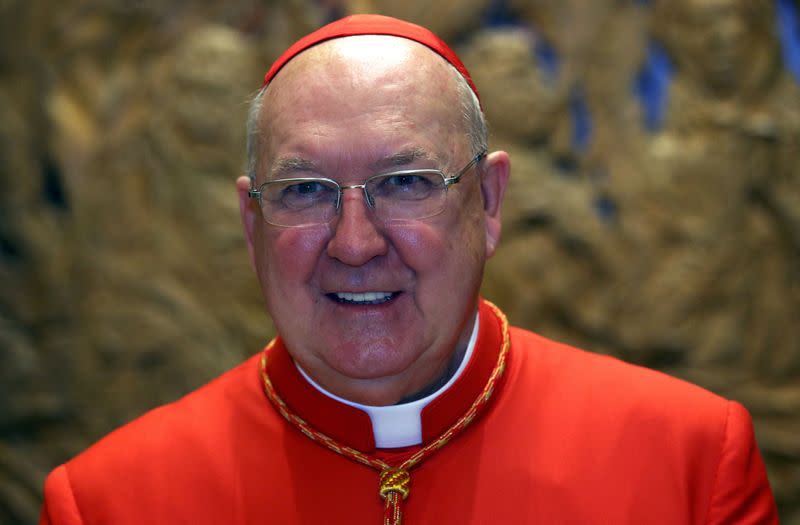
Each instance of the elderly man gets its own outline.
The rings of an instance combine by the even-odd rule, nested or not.
[[[251,259],[279,336],[261,353],[201,389],[118,430],[48,476],[42,524],[241,523],[461,523],[777,523],[774,504],[746,411],[739,405],[663,375],[561,345],[509,325],[500,310],[478,297],[484,263],[493,254],[500,236],[500,208],[511,165],[505,152],[486,153],[486,133],[476,91],[464,66],[444,43],[423,28],[383,16],[355,16],[336,22],[299,41],[273,65],[253,106],[250,122],[250,175],[237,180],[242,219]]]

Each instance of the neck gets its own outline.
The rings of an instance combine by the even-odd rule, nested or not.
[[[337,396],[329,392],[319,385],[295,362],[295,366],[309,384],[324,395],[342,403],[361,410],[367,414],[371,420],[374,439],[377,448],[392,448],[416,445],[422,443],[422,428],[421,413],[424,408],[448,389],[464,371],[474,352],[479,328],[479,319],[476,312],[470,336],[466,345],[460,345],[461,349],[452,356],[443,374],[426,388],[413,395],[403,399],[397,404],[386,406],[374,406],[357,403]]]
[[[434,381],[426,387],[415,393],[404,397],[396,404],[401,404],[410,403],[429,396],[444,387],[448,382],[457,372],[462,362],[467,351],[467,345],[462,345],[461,348],[454,352],[443,373]]]

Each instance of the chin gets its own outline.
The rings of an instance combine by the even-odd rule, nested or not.
[[[418,351],[403,350],[401,346],[382,343],[362,343],[357,345],[351,344],[346,344],[333,348],[327,359],[329,366],[342,375],[350,378],[364,380],[372,380],[399,375],[411,367],[420,355]]]

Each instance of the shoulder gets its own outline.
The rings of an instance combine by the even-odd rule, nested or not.
[[[537,445],[554,457],[573,458],[587,476],[608,480],[614,478],[623,484],[630,479],[646,479],[665,494],[680,486],[687,489],[674,497],[696,516],[706,516],[706,523],[776,523],[775,507],[762,459],[757,448],[750,416],[743,406],[685,381],[608,356],[592,353],[550,340],[522,329],[512,328],[508,405],[525,412],[526,419],[535,421]]]
[[[658,371],[631,364],[611,356],[590,352],[551,340],[526,330],[512,327],[510,331],[513,355],[520,372],[528,377],[535,376],[535,382],[563,395],[565,391],[580,393],[591,393],[595,399],[609,399],[620,405],[645,405],[660,411],[680,410],[683,416],[687,411],[702,412],[710,411],[722,415],[728,410],[728,400],[696,385]]]
[[[592,353],[550,340],[523,330],[516,329],[511,333],[512,343],[509,382],[514,404],[542,419],[542,425],[547,420],[558,420],[561,430],[576,436],[592,435],[593,440],[575,445],[599,451],[606,447],[635,447],[641,453],[678,462],[700,461],[709,468],[708,475],[712,475],[714,460],[719,454],[729,429],[731,414],[743,414],[734,420],[750,428],[748,415],[742,407],[700,387],[656,371],[633,365],[609,356]]]
[[[99,456],[107,460],[122,450],[128,459],[131,451],[154,452],[170,447],[179,439],[186,445],[200,440],[220,438],[220,422],[247,411],[251,404],[260,401],[260,391],[258,387],[258,356],[254,356],[243,363],[176,401],[151,410],[133,421],[113,431],[72,460],[71,464],[87,464]]]
[[[178,486],[203,491],[216,489],[211,485],[224,482],[239,465],[238,459],[242,451],[253,447],[253,436],[268,436],[274,430],[273,411],[265,410],[266,398],[261,394],[257,355],[242,364],[175,402],[155,409],[114,431],[50,474],[45,483],[45,504],[42,515],[51,512],[61,517],[81,515],[79,511],[92,513],[92,517],[118,515],[119,509],[130,509],[142,505],[158,508],[159,499],[175,492],[170,488]],[[82,523],[77,519],[66,523]]]

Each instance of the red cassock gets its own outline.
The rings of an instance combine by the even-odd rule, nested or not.
[[[777,512],[747,412],[738,404],[666,375],[555,343],[524,330],[511,328],[507,368],[488,405],[464,431],[411,471],[410,496],[403,502],[404,524],[777,524]],[[119,429],[48,476],[40,524],[381,524],[384,505],[378,493],[378,473],[314,442],[286,422],[264,394],[258,355],[206,386]],[[375,450],[370,419],[365,413],[324,396],[304,381],[279,341],[269,349],[268,373],[276,390],[297,415],[333,439],[396,464],[418,448]],[[484,302],[480,308],[480,330],[471,361],[456,382],[422,411],[423,443],[429,443],[458,419],[479,395],[495,365],[502,340],[502,322]]]

